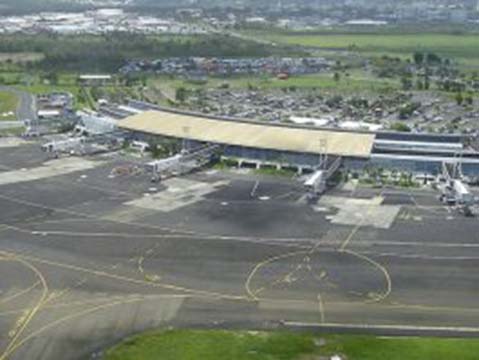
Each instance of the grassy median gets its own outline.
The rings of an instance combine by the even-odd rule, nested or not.
[[[15,114],[18,104],[18,98],[15,94],[5,91],[0,91],[0,120],[15,120]]]
[[[327,359],[331,356],[337,354],[348,360],[448,360],[454,359],[469,360],[478,359],[479,349],[479,340],[467,339],[401,338],[344,335],[340,336],[290,332],[254,332],[240,331],[236,332],[215,330],[208,331],[196,330],[173,330],[155,333],[149,333],[133,337],[107,351],[105,360],[194,360],[198,359],[217,360],[288,360],[293,359],[300,360]]]

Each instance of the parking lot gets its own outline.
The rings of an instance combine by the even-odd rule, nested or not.
[[[0,147],[0,359],[82,359],[99,357],[103,348],[130,334],[143,330],[167,326],[265,328],[311,326],[328,330],[374,331],[388,333],[405,330],[435,334],[477,335],[479,331],[477,296],[479,290],[477,218],[467,218],[440,203],[432,189],[375,189],[359,187],[351,190],[333,189],[315,205],[307,205],[301,185],[292,180],[249,174],[207,170],[154,185],[135,163],[117,156],[50,160],[38,151],[38,143],[11,147]]]

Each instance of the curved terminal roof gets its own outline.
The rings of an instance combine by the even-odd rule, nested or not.
[[[117,125],[122,129],[170,137],[181,138],[227,145],[233,145],[254,148],[318,154],[323,153],[340,156],[351,157],[369,157],[371,153],[375,136],[374,134],[327,130],[265,124],[243,121],[223,120],[193,115],[162,111],[149,111],[132,116],[120,121]]]

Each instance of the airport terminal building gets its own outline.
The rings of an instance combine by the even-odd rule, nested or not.
[[[326,155],[331,159],[341,158],[344,168],[359,170],[368,167],[379,167],[425,174],[439,174],[443,163],[461,162],[464,175],[479,177],[479,152],[464,146],[464,138],[460,135],[441,135],[383,132],[378,133],[314,128],[302,126],[265,123],[234,119],[228,119],[171,110],[145,108],[144,111],[119,121],[119,127],[130,134],[135,140],[147,140],[153,137],[163,137],[188,140],[189,144],[217,144],[222,146],[223,156],[236,159],[240,165],[251,167],[272,166],[295,169],[301,172],[311,170],[319,164],[320,157]]]

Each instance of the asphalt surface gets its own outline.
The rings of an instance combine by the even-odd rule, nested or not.
[[[143,330],[172,326],[269,329],[286,327],[320,331],[374,332],[384,334],[413,334],[475,336],[479,335],[479,270],[478,219],[464,217],[454,210],[443,207],[430,190],[360,189],[331,191],[328,196],[339,204],[337,208],[320,203],[316,206],[306,205],[300,186],[292,181],[210,171],[190,175],[180,180],[171,179],[162,184],[150,184],[148,175],[139,173],[120,157],[95,157],[97,167],[29,181],[4,183],[0,190],[0,359],[80,359],[101,357],[103,349],[127,336]],[[38,143],[14,148],[0,148],[0,178],[42,166],[47,159],[38,149]],[[392,208],[399,209],[388,229],[366,224],[368,216]],[[351,224],[334,223],[341,213],[359,201],[359,210],[351,213]],[[380,195],[385,198],[378,209],[367,202]]]

